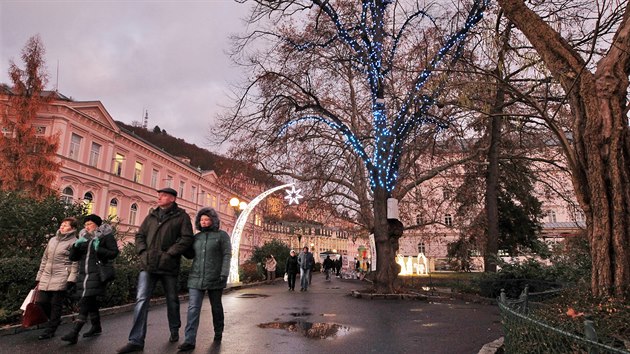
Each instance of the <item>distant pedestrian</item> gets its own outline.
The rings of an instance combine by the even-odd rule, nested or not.
[[[304,247],[303,250],[298,257],[298,263],[300,268],[301,284],[301,291],[307,291],[309,283],[309,276],[314,266],[314,258],[312,253],[310,253],[308,247]]]
[[[298,258],[295,251],[291,250],[289,256],[286,261],[286,265],[285,268],[287,273],[289,290],[294,291],[295,286],[296,278],[299,268],[298,262]]]
[[[340,277],[341,273],[342,263],[342,256],[340,255],[338,259],[335,262],[336,277]]]
[[[330,273],[334,267],[334,263],[332,259],[331,260],[330,255],[327,255],[326,258],[323,263],[323,267],[325,274],[325,278],[327,281],[330,280]]]
[[[116,239],[114,237],[112,227],[108,224],[103,224],[101,218],[93,213],[84,218],[84,227],[79,234],[79,238],[74,243],[69,252],[69,260],[78,262],[78,274],[76,290],[76,294],[79,298],[79,311],[72,330],[60,339],[76,345],[79,334],[89,315],[91,327],[82,337],[88,337],[99,335],[102,331],[100,318],[98,297],[105,294],[107,283],[101,278],[100,267],[109,263],[118,256],[119,252]]]
[[[77,238],[77,219],[70,217],[62,220],[60,226],[55,235],[49,240],[40,263],[39,270],[36,277],[36,281],[39,292],[36,301],[46,314],[49,319],[44,331],[38,338],[40,340],[52,338],[61,322],[61,318],[63,303],[67,296],[67,294],[73,290],[76,283],[78,268],[78,263],[70,261],[68,256],[69,252]]]
[[[265,262],[265,266],[267,274],[267,280],[272,282],[275,278],[275,277],[277,262],[273,255],[269,254],[271,255],[268,255]]]
[[[132,325],[127,344],[118,350],[118,353],[128,353],[143,350],[146,335],[148,315],[151,297],[158,281],[162,283],[166,298],[167,314],[170,332],[169,342],[177,342],[179,338],[179,330],[181,326],[180,313],[180,306],[178,294],[178,278],[180,270],[181,255],[192,246],[193,240],[192,224],[186,211],[176,204],[177,192],[171,188],[158,189],[157,208],[151,211],[140,226],[135,238],[135,247],[140,260],[141,271],[138,276],[137,293]]]
[[[355,269],[357,272],[361,270],[361,264],[359,260],[358,259],[356,260]]]
[[[211,208],[203,208],[198,213],[195,220],[195,226],[200,232],[195,235],[192,249],[183,254],[188,258],[194,257],[188,280],[189,296],[189,303],[187,315],[187,322],[184,341],[178,348],[180,352],[189,351],[195,348],[204,293],[207,292],[211,307],[215,343],[221,341],[224,328],[224,313],[221,299],[223,290],[226,286],[230,270],[230,263],[232,250],[229,235],[224,231],[220,229],[220,221],[217,212]]]

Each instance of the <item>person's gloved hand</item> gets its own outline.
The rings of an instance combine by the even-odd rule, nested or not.
[[[93,243],[94,249],[98,251],[98,249],[100,242],[100,238],[95,238],[97,239],[94,239]]]
[[[77,247],[81,245],[83,243],[87,242],[87,239],[85,237],[81,237],[75,241],[74,246]]]

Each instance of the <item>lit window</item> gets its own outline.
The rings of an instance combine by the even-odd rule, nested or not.
[[[182,198],[184,197],[185,183],[186,182],[180,181],[179,190],[179,197]]]
[[[89,165],[93,167],[97,167],[100,155],[101,147],[102,146],[96,143],[92,143],[89,160]]]
[[[115,198],[110,201],[108,213],[109,217],[113,217],[113,218],[117,217],[118,213],[118,200]]]
[[[133,180],[138,183],[142,183],[142,178],[143,164],[139,162],[136,162],[135,165],[134,176]]]
[[[217,198],[216,196],[212,196],[212,200],[211,207],[215,208],[216,210],[217,206]]]
[[[136,216],[138,211],[138,207],[136,203],[135,203],[130,206],[129,224],[131,225],[135,225],[136,223]]]
[[[426,246],[424,242],[420,242],[419,244],[418,242],[418,252],[424,254],[426,253]]]
[[[71,187],[67,187],[62,191],[61,200],[68,204],[72,204],[73,203],[73,199],[74,193],[72,188]]]
[[[73,133],[71,136],[70,148],[68,157],[75,160],[78,160],[79,156],[79,152],[82,139],[82,137],[78,135]]]
[[[94,206],[93,198],[93,194],[90,192],[88,192],[84,194],[83,201],[86,208],[86,213],[88,214],[92,214],[93,212],[93,204]]]
[[[125,159],[124,155],[116,153],[114,161],[114,166],[113,173],[118,176],[122,176],[122,171],[123,163]]]
[[[452,226],[453,224],[453,219],[451,214],[446,214],[444,218],[444,222],[446,226]]]
[[[153,169],[152,171],[151,180],[151,184],[150,184],[152,188],[157,188],[157,184],[159,172],[158,170]]]

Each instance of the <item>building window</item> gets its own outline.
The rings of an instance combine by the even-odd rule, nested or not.
[[[419,244],[418,242],[418,252],[424,254],[426,254],[426,246],[424,242],[420,242]]]
[[[44,126],[36,126],[34,127],[35,131],[35,134],[38,135],[45,135],[46,131],[46,127]]]
[[[159,171],[155,169],[152,170],[151,181],[150,186],[153,188],[157,188],[157,183],[158,179]]]
[[[139,162],[136,161],[135,165],[133,181],[138,183],[142,183],[142,178],[143,164]]]
[[[92,214],[93,212],[93,204],[94,206],[93,198],[93,194],[90,192],[88,192],[84,194],[83,200],[86,210],[85,210],[87,214]]]
[[[92,143],[89,160],[89,165],[93,167],[97,167],[100,155],[101,147],[102,146],[96,143]]]
[[[124,155],[116,153],[114,161],[114,166],[113,173],[118,176],[122,176],[122,173],[123,163],[125,159]]]
[[[109,217],[116,218],[118,214],[118,200],[115,198],[113,198],[110,202],[109,206],[108,215]]]
[[[423,223],[422,216],[421,214],[417,214],[416,217],[416,225],[421,225]]]
[[[444,218],[444,222],[446,226],[453,226],[453,219],[451,214],[446,214]]]
[[[549,211],[548,212],[548,222],[553,223],[557,222],[556,215],[555,211],[551,210]]]
[[[216,196],[212,196],[211,208],[212,207],[216,209],[217,207],[217,198]]]
[[[73,203],[73,199],[74,193],[72,188],[71,187],[67,187],[62,191],[61,200],[64,202],[68,204],[72,204]]]
[[[169,175],[167,175],[166,183],[166,187],[171,188],[172,188],[173,177]]]
[[[78,135],[73,133],[71,136],[70,148],[68,157],[75,160],[78,160],[79,156],[79,152],[82,139],[82,137]]]
[[[138,211],[138,207],[136,203],[135,203],[131,205],[130,209],[129,220],[129,224],[135,226],[136,224],[136,216]]]
[[[450,199],[451,195],[451,194],[450,190],[449,190],[445,188],[443,190],[443,196],[444,200],[446,200]]]
[[[2,134],[6,137],[11,137],[13,136],[13,132],[11,128],[6,127],[2,127]]]
[[[196,190],[197,190],[196,186],[192,186],[191,189],[191,200],[196,203],[198,199]]]
[[[184,197],[185,183],[186,182],[180,181],[179,190],[179,197],[182,198]]]

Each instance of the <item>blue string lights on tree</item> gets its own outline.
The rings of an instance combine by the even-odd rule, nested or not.
[[[324,115],[316,112],[302,113],[291,119],[279,130],[281,135],[292,125],[309,120],[325,124],[342,134],[345,140],[363,160],[368,171],[372,190],[383,187],[389,196],[396,186],[399,166],[405,142],[413,128],[425,124],[434,124],[439,129],[444,129],[444,122],[439,122],[428,116],[428,111],[435,103],[443,87],[443,83],[429,95],[419,94],[435,70],[449,53],[453,52],[451,63],[455,62],[461,55],[465,40],[473,28],[482,18],[490,0],[474,0],[463,27],[458,31],[446,38],[444,46],[437,52],[427,66],[418,75],[392,122],[388,120],[384,96],[384,78],[393,66],[399,41],[403,38],[403,31],[409,27],[414,18],[428,15],[421,9],[409,16],[397,34],[393,38],[392,49],[388,57],[384,60],[383,43],[386,36],[384,20],[386,10],[391,1],[387,0],[363,0],[359,26],[349,27],[343,23],[339,15],[328,0],[313,0],[313,4],[317,5],[334,24],[336,29],[335,39],[341,41],[349,47],[353,53],[353,58],[366,78],[371,91],[374,144],[369,155],[366,148],[349,127],[336,117]],[[297,50],[326,46],[309,42],[300,44],[292,43]]]

